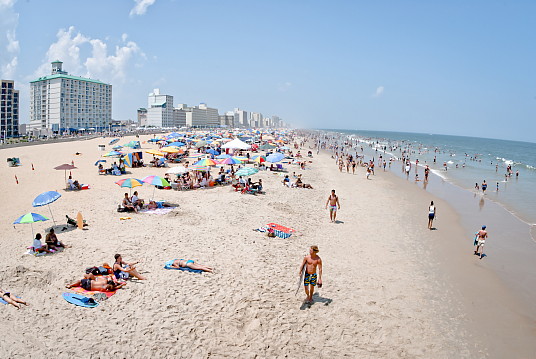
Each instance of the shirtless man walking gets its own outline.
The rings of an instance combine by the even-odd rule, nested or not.
[[[335,222],[337,209],[340,209],[340,205],[338,197],[335,193],[335,190],[332,190],[330,195],[327,200],[326,205],[326,210],[329,204],[330,208],[330,220],[331,222]]]
[[[488,236],[488,234],[486,230],[486,226],[484,225],[481,230],[477,233],[477,246],[475,250],[474,254],[477,255],[479,254],[479,250],[480,248],[480,259],[482,259],[483,255],[483,248],[486,240]]]
[[[300,277],[305,266],[304,287],[306,295],[305,303],[312,304],[313,302],[314,287],[318,284],[319,288],[323,287],[322,286],[322,260],[317,254],[319,251],[318,246],[312,245],[309,250],[309,255],[305,256],[300,267],[299,274]],[[317,273],[317,266],[318,268],[318,276]]]

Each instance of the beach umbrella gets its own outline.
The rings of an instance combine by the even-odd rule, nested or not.
[[[39,214],[33,213],[27,213],[14,221],[13,224],[25,224],[29,223],[31,224],[32,232],[32,239],[34,236],[33,227],[33,223],[38,222],[50,220],[47,218]]]
[[[170,167],[166,172],[166,174],[177,174],[175,175],[187,173],[188,171],[190,169],[183,166],[176,166],[174,167]]]
[[[119,138],[117,138],[112,140],[109,142],[109,146],[110,145],[117,143],[119,140]]]
[[[207,155],[203,153],[194,153],[192,154],[191,154],[187,157],[192,158],[197,158],[202,157]]]
[[[122,156],[123,154],[122,152],[116,151],[111,151],[103,155],[103,157],[111,157]]]
[[[213,149],[208,149],[206,152],[211,154],[215,156],[219,154],[219,152],[217,150]]]
[[[164,154],[163,152],[162,154],[162,152],[155,149],[151,149],[144,152],[146,152],[147,153],[158,156],[162,156],[163,158]]]
[[[235,175],[240,176],[250,176],[257,173],[259,170],[255,168],[249,167],[244,167],[235,172]]]
[[[119,145],[117,145],[111,148],[114,150],[119,150],[123,148],[123,146]]]
[[[216,159],[223,159],[228,158],[233,156],[226,154],[221,154],[217,156],[216,155]]]
[[[189,170],[202,171],[204,172],[209,170],[209,168],[208,166],[192,165],[188,167]]]
[[[196,142],[195,146],[196,148],[200,148],[206,146],[207,144],[207,142],[203,140],[199,140],[201,141]]]
[[[253,162],[257,163],[261,163],[266,161],[266,157],[262,156],[263,155],[258,155],[253,158]]]
[[[105,164],[106,160],[100,159],[102,160],[97,160],[94,165],[96,166],[100,163],[104,162]]]
[[[235,157],[228,157],[223,159],[218,163],[223,164],[229,164],[227,165],[234,164],[239,164],[243,162],[241,161]]]
[[[283,154],[279,153],[273,153],[266,157],[266,161],[273,163],[281,161],[285,156]]]
[[[237,138],[229,142],[222,146],[222,148],[227,149],[241,149],[246,150],[250,148],[251,146]]]
[[[161,152],[172,153],[177,153],[181,151],[173,147],[168,146],[168,147],[161,148],[160,150]]]
[[[65,172],[64,176],[65,178],[65,183],[67,183],[66,178],[66,171],[69,170],[75,169],[78,168],[73,165],[69,164],[63,164],[61,165],[53,168],[56,170],[64,170]]]
[[[194,165],[199,166],[214,166],[218,163],[217,162],[213,160],[208,158],[204,158],[195,163]]]
[[[184,143],[180,142],[173,142],[167,145],[170,147],[172,146],[177,147],[181,147],[185,145]]]
[[[153,200],[154,198],[154,194],[155,190],[156,186],[165,187],[170,187],[170,186],[169,182],[165,179],[159,176],[154,175],[148,176],[147,176],[141,180],[144,182],[152,185],[155,186],[153,189]]]
[[[129,178],[125,179],[122,179],[118,181],[114,182],[121,187],[125,187],[130,189],[130,193],[131,193],[131,189],[134,187],[142,186],[144,182],[141,180],[134,178]]]
[[[52,203],[61,197],[61,194],[55,191],[47,191],[37,196],[32,203],[33,207],[38,207],[48,205]],[[55,221],[49,205],[48,207],[55,226]]]

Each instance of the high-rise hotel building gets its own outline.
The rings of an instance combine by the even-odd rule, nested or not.
[[[6,80],[1,80],[0,91],[0,138],[5,139],[5,138],[16,137],[20,134],[18,129],[19,123],[19,91],[14,89],[14,81]]]
[[[35,135],[71,132],[80,130],[101,131],[110,127],[112,120],[112,85],[88,78],[73,76],[62,70],[62,61],[54,61],[52,65],[52,75],[42,77],[30,82],[30,131]]]

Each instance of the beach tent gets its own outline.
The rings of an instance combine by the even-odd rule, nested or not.
[[[231,141],[222,146],[221,148],[226,149],[237,149],[246,150],[250,148],[251,146],[248,144],[244,142],[239,139],[235,139]]]
[[[134,160],[141,161],[143,156],[142,153],[143,152],[134,152],[126,155],[123,158],[125,166],[130,167],[132,167],[132,164]]]

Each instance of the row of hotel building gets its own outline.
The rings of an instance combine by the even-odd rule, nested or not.
[[[27,126],[21,125],[19,119],[19,91],[15,89],[14,81],[1,79],[0,118],[0,138],[16,137],[28,133],[34,136],[60,134],[84,130],[95,131],[104,131],[113,129],[113,125],[119,122],[112,120],[112,85],[88,78],[73,76],[62,70],[62,61],[53,61],[51,75],[42,77],[30,82],[30,122]],[[173,106],[173,96],[160,94],[157,88],[148,96],[148,107],[137,109],[137,126],[169,128],[196,127],[282,127],[286,126],[278,116],[267,118],[259,113],[245,111],[237,108],[221,116],[216,108],[211,108],[203,103],[198,106],[189,107],[185,104]]]
[[[218,109],[209,107],[204,102],[197,106],[190,107],[185,104],[179,104],[175,107],[173,101],[173,96],[161,94],[159,89],[155,89],[148,97],[148,108],[139,108],[137,117],[139,126],[154,127],[172,127],[176,128],[187,127],[252,127],[256,128],[265,127],[284,127],[284,123],[278,116],[264,117],[261,113],[253,112],[249,112],[236,108],[232,111],[228,111],[223,115],[219,114]]]

